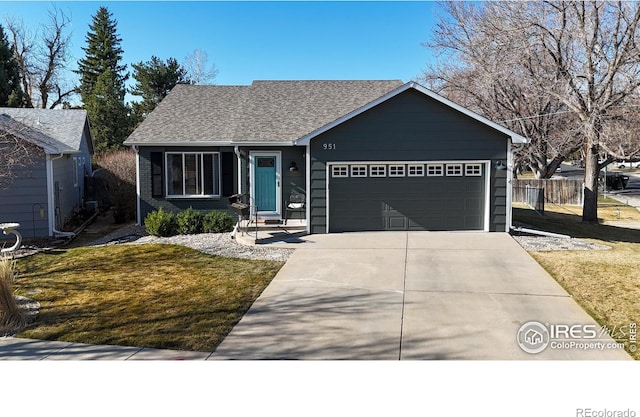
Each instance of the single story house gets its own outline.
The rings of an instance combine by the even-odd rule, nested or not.
[[[256,81],[248,86],[216,86],[177,85],[126,141],[137,153],[138,221],[142,222],[148,213],[159,208],[175,212],[191,207],[198,210],[228,209],[227,195],[248,193],[252,215],[258,219],[285,220],[288,197],[295,194],[302,197],[307,232],[312,234],[351,231],[408,230],[457,230],[508,231],[511,223],[511,169],[514,145],[527,143],[527,139],[415,83],[389,80],[385,81]]]
[[[93,144],[86,110],[63,110],[12,108],[0,108],[0,152],[8,152],[21,141],[29,144],[25,147],[31,154],[28,166],[17,166],[11,181],[4,187],[0,187],[0,222],[20,223],[20,232],[25,238],[52,237],[61,234],[61,229],[84,204],[85,177],[91,175],[91,156],[93,152]]]

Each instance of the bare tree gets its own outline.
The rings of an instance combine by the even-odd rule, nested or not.
[[[37,158],[44,155],[43,150],[23,138],[30,133],[29,128],[22,124],[17,122],[6,115],[2,114],[0,117],[0,189],[5,189],[9,187],[18,176],[24,176],[31,166],[36,162]]]
[[[469,68],[463,69],[450,65],[432,66],[423,73],[423,78],[432,89],[460,104],[504,125],[530,139],[530,144],[516,153],[516,166],[527,167],[532,170],[536,178],[549,178],[566,157],[580,148],[580,142],[567,119],[571,117],[562,104],[549,96],[541,95],[530,85],[524,82],[521,77],[514,74],[505,74],[497,69],[479,68]]]
[[[42,108],[54,108],[64,103],[72,94],[76,93],[75,87],[71,87],[63,77],[70,57],[69,51],[70,35],[65,33],[71,23],[70,18],[57,8],[49,12],[49,23],[41,27],[39,31],[34,34],[25,28],[23,23],[15,20],[8,21],[8,29],[11,34],[14,47],[14,54],[20,66],[23,90],[29,95],[28,107],[35,106]]]
[[[26,95],[24,103],[25,107],[33,107],[31,99],[33,92],[31,75],[34,71],[30,61],[33,54],[35,37],[31,32],[27,30],[23,23],[14,19],[7,21],[7,27],[11,35],[14,51],[15,58],[20,70],[20,77],[23,91]]]
[[[208,56],[207,52],[197,48],[190,54],[185,57],[184,67],[187,72],[187,77],[191,84],[204,85],[213,84],[218,71],[214,64],[208,66]]]
[[[501,58],[502,77],[506,69],[514,69],[523,83],[530,84],[539,97],[560,103],[570,115],[566,120],[573,125],[566,138],[576,136],[585,156],[585,195],[583,211],[583,222],[597,222],[597,200],[599,171],[607,160],[638,153],[639,142],[629,139],[630,113],[622,110],[629,105],[640,85],[640,47],[638,29],[640,18],[640,6],[637,2],[609,1],[559,2],[546,1],[542,2],[489,2],[478,4],[446,3],[446,9],[453,18],[450,23],[442,19],[435,34],[446,39],[439,45],[457,56],[477,56],[488,51]],[[481,51],[468,51],[469,46],[482,45]],[[465,42],[466,38],[476,42]]]

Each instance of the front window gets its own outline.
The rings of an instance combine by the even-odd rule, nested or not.
[[[216,197],[220,195],[220,160],[219,153],[166,153],[167,181],[167,197]]]

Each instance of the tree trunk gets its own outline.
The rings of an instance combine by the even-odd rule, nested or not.
[[[598,223],[598,188],[599,166],[598,162],[599,156],[599,151],[598,142],[594,140],[593,133],[597,136],[597,132],[590,132],[585,139],[585,166],[584,181],[585,183],[582,221],[586,223]]]

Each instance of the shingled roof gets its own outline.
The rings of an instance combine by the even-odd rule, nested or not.
[[[304,136],[333,122],[346,114],[358,109],[403,85],[401,80],[359,80],[355,81],[255,81],[249,86],[211,86],[177,85],[170,93],[131,135],[124,143],[130,145],[151,145],[235,143],[291,143]]]
[[[80,150],[83,134],[87,121],[87,111],[71,109],[60,110],[25,108],[9,108],[1,107],[0,112],[1,120],[0,128],[18,136],[44,149],[48,153],[74,153]],[[89,137],[88,147],[92,150],[92,144]]]

